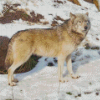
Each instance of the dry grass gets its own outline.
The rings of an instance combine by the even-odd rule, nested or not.
[[[41,58],[34,55],[32,55],[28,61],[24,64],[19,67],[15,72],[16,73],[20,73],[27,72],[33,69],[38,62],[38,59]]]
[[[99,11],[100,9],[99,8],[99,4],[98,0],[84,0],[84,1],[95,4],[95,6],[96,6]],[[73,3],[78,5],[81,6],[81,5],[78,0],[67,0],[72,2],[73,2]]]
[[[32,55],[28,61],[24,64],[19,67],[15,72],[16,73],[20,73],[27,72],[33,69],[38,62],[38,59],[41,58],[33,55]],[[7,70],[3,67],[0,71],[0,74],[7,74]]]
[[[78,5],[81,6],[81,5],[78,0],[67,0],[72,2],[73,2],[73,3]]]
[[[99,2],[97,0],[93,0],[93,2],[99,11]]]

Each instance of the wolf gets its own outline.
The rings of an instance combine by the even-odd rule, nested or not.
[[[15,70],[29,59],[31,55],[35,54],[36,55],[50,57],[57,57],[58,59],[58,80],[61,82],[66,82],[68,81],[66,77],[63,77],[63,68],[64,62],[65,60],[67,64],[67,68],[72,78],[79,78],[79,76],[74,74],[73,70],[72,72],[72,67],[71,56],[72,52],[77,48],[84,39],[90,29],[91,25],[88,15],[88,12],[84,14],[79,14],[81,13],[75,14],[74,14],[70,12],[70,18],[67,20],[62,24],[52,28],[48,29],[29,29],[20,31],[13,35],[9,43],[6,57],[5,62],[5,66],[10,69],[8,69],[8,84],[11,86],[15,86],[18,81],[19,80],[15,79],[13,75]]]

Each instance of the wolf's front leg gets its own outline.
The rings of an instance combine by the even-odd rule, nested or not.
[[[69,55],[69,57],[68,55],[66,59],[67,67],[69,73],[73,79],[76,79],[80,77],[79,75],[75,75],[72,70],[72,66],[71,55]]]
[[[58,57],[58,74],[59,80],[60,82],[64,82],[69,81],[67,79],[63,77],[63,69],[64,65],[63,67],[65,59],[64,57]]]

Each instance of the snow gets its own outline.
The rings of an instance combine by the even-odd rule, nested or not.
[[[48,28],[48,26],[44,26],[38,25],[35,24],[34,26],[26,25],[25,26],[24,22],[22,22],[19,20],[20,21],[16,21],[15,20],[16,24],[13,23],[9,24],[0,24],[0,35],[3,36],[9,36],[7,37],[11,38],[13,34],[14,34],[18,31],[27,29],[38,28],[36,27],[41,28]],[[20,22],[21,22],[21,23],[20,24]]]
[[[58,81],[57,68],[57,63],[54,62],[53,58],[49,58],[43,57],[39,59],[39,61],[35,67],[35,68],[28,72],[20,74],[15,75],[15,77],[19,79],[19,84],[18,82],[17,86],[13,87],[8,86],[7,81],[7,75],[0,75],[0,100],[12,99],[13,100],[100,100],[100,66],[99,68],[100,62],[100,48],[99,50],[87,49],[82,45],[80,45],[78,49],[72,54],[72,60],[74,60],[73,65],[73,71],[82,76],[78,79],[72,79],[68,74],[68,78],[69,82],[65,83],[59,83]],[[27,22],[20,19],[19,20],[15,20],[11,23],[7,24],[0,24],[0,36],[6,36],[10,38],[18,31],[27,29],[32,28],[50,28],[53,20],[56,16],[59,16],[64,19],[68,19],[69,18],[69,14],[70,12],[75,13],[84,13],[89,12],[89,16],[91,21],[91,29],[88,34],[86,38],[87,39],[83,41],[83,45],[85,43],[90,43],[91,47],[96,47],[94,46],[100,47],[100,13],[97,9],[94,4],[92,4],[88,3],[83,0],[79,0],[82,6],[78,6],[66,0],[66,2],[67,3],[62,4],[58,4],[53,2],[53,0],[25,0],[1,0],[0,3],[0,15],[3,15],[2,11],[3,9],[3,3],[4,5],[7,1],[8,4],[13,4],[18,3],[22,5],[17,7],[17,9],[24,9],[26,12],[26,8],[29,15],[31,11],[35,11],[36,15],[38,13],[43,15],[45,19],[42,20],[47,21],[48,21],[49,25],[36,24],[30,25]],[[49,62],[51,62],[55,65],[53,67],[49,67],[47,66]],[[73,94],[71,95],[67,94],[67,92],[71,92]],[[85,92],[92,92],[89,94],[85,94]],[[66,73],[67,75],[66,67],[65,66],[65,75]],[[63,21],[58,21],[59,25]],[[79,98],[78,94],[82,94]],[[65,0],[60,0],[64,3]],[[96,95],[97,92],[99,92],[99,95]],[[96,40],[96,38],[99,38],[99,40]],[[55,3],[56,7],[54,5]]]
[[[0,89],[0,94],[1,100],[10,99],[17,100],[21,99],[22,100],[58,100],[58,99],[65,100],[94,100],[95,97],[95,100],[99,100],[100,99],[100,95],[97,96],[96,94],[97,92],[100,93],[100,67],[99,69],[100,60],[98,60],[84,65],[78,68],[77,73],[78,74],[81,76],[79,79],[72,79],[69,75],[68,78],[69,82],[64,83],[60,83],[58,82],[57,67],[52,67],[44,66],[41,70],[40,65],[35,68],[37,69],[34,69],[27,73],[18,74],[15,77],[19,79],[19,83],[15,87],[11,87],[7,85],[7,75],[0,75],[0,79],[4,79],[1,81],[0,82],[0,86],[2,86]],[[72,95],[67,94],[68,92],[72,93]],[[80,97],[77,95],[81,94],[81,96]],[[90,94],[84,94],[87,93],[90,92]],[[41,59],[43,60],[42,57]],[[40,67],[40,71],[39,69]],[[66,67],[65,68],[66,70]],[[27,74],[27,77],[26,75]]]

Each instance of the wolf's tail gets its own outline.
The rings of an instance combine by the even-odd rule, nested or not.
[[[12,46],[13,45],[9,44],[7,54],[5,60],[5,66],[6,70],[12,65],[13,61],[13,53]]]

